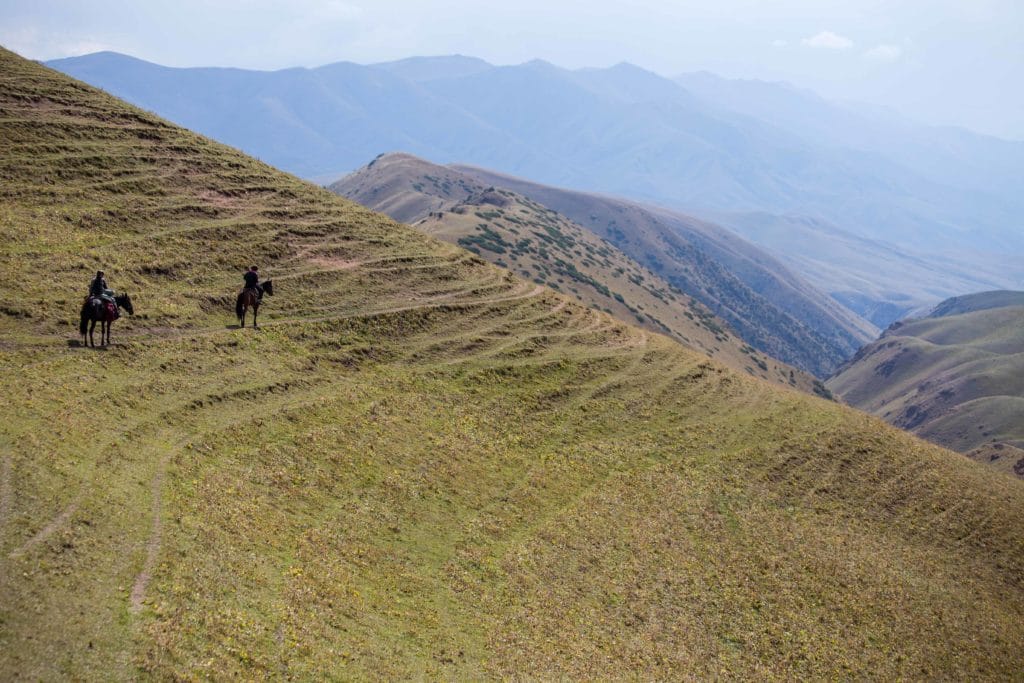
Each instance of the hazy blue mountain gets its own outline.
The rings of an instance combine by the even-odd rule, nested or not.
[[[437,79],[467,76],[487,71],[493,68],[491,64],[479,58],[457,55],[436,57],[412,57],[394,61],[374,64],[373,66],[415,82],[426,82]]]
[[[111,53],[54,61],[50,65],[294,173],[319,180],[349,172],[380,152],[402,150],[443,163],[466,163],[565,187],[624,196],[712,218],[766,248],[838,300],[884,326],[901,313],[971,290],[1024,287],[1024,266],[1015,256],[1024,252],[1024,146],[958,130],[919,126],[884,111],[830,103],[809,92],[779,84],[726,80],[702,73],[670,80],[626,63],[606,69],[565,70],[539,60],[516,66],[496,66],[468,57],[415,58],[371,66],[342,63],[319,68],[261,72],[232,69],[168,69]]]
[[[417,84],[383,69],[342,62],[314,69],[297,68],[270,72],[223,68],[166,68],[109,51],[78,58],[56,60],[49,65],[192,129],[239,148],[281,168],[305,177],[335,174],[355,168],[384,149],[401,149],[451,160],[489,156],[494,162],[503,161],[515,153],[527,159],[535,153],[509,135],[425,90]],[[549,163],[533,159],[532,164]]]
[[[769,248],[794,270],[830,293],[837,301],[882,329],[912,312],[929,306],[921,303],[939,301],[947,290],[972,291],[990,289],[1005,279],[1005,273],[995,266],[999,257],[978,254],[977,259],[988,267],[982,267],[941,255],[923,256],[911,247],[899,247],[880,240],[861,237],[824,220],[801,215],[749,212],[745,213],[711,213],[711,217],[756,244]]]
[[[898,162],[936,182],[977,190],[997,196],[1019,208],[1024,206],[1024,194],[1019,191],[1024,171],[1024,142],[1003,140],[974,133],[963,128],[923,126],[883,107],[829,101],[809,90],[797,88],[787,83],[739,79],[726,79],[707,72],[680,75],[674,80],[703,101],[737,113],[748,115],[794,133],[817,144],[869,151]]]

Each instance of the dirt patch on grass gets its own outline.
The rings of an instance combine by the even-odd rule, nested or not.
[[[5,455],[0,460],[0,530],[2,530],[10,516],[12,500],[11,473],[11,460],[9,456]]]
[[[326,270],[348,270],[360,267],[365,262],[358,260],[331,257],[321,256],[315,256],[308,259],[310,263],[314,264]]]
[[[234,208],[245,202],[243,198],[235,197],[213,190],[199,192],[198,198],[209,204],[219,207],[230,208]]]

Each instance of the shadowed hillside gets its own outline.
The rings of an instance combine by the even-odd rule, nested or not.
[[[892,429],[873,417],[727,370],[712,360],[511,276],[477,258],[32,63],[0,50],[0,266],[19,294],[0,314],[0,360],[6,392],[0,427],[0,679],[182,679],[823,678],[1012,679],[1024,665],[1024,532],[1019,523],[1024,484]],[[139,316],[116,323],[111,349],[75,348],[75,315],[85,283],[100,264],[115,288],[131,292]],[[229,329],[240,267],[256,261],[277,286],[262,331]]]
[[[763,352],[824,378],[875,334],[875,328],[788,270],[772,256],[721,227],[678,213],[614,198],[546,186],[477,168],[456,165],[455,169],[488,184],[507,187],[561,213],[605,239],[678,288],[694,296],[731,325],[743,339]]]
[[[696,301],[637,263],[612,245],[552,210],[511,191],[484,185],[470,176],[406,154],[386,154],[331,186],[331,190],[440,238],[458,244],[525,278],[568,294],[589,307],[603,310],[626,322],[640,325],[653,332],[663,333],[738,370],[778,383],[828,395],[822,383],[806,373],[767,357],[732,334],[727,325]]]
[[[880,416],[896,426],[1014,474],[1024,477],[1024,292],[996,291],[954,298],[941,303],[927,317],[895,323],[879,340],[863,349],[827,384],[850,404]]]

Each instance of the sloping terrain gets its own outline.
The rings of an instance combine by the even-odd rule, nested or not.
[[[877,329],[798,277],[764,251],[724,229],[683,214],[610,197],[552,187],[474,167],[458,165],[453,168],[484,183],[509,188],[555,210],[603,238],[676,287],[692,295],[729,323],[746,342],[766,353],[824,378],[873,336]]]
[[[934,442],[1024,477],[1024,371],[1024,292],[995,291],[954,298],[940,304],[927,317],[895,323],[879,340],[861,350],[827,385],[847,402]]]
[[[651,335],[518,279],[468,254],[13,55],[0,50],[0,266],[19,291],[0,316],[0,365],[7,393],[0,414],[0,679],[155,679],[849,678],[1011,679],[1024,668],[1024,484],[890,428],[876,418],[727,370],[659,335]],[[134,298],[137,316],[117,322],[109,350],[78,349],[75,315],[83,287],[97,265]],[[230,329],[240,267],[254,261],[276,282],[261,331]]]
[[[772,359],[737,338],[722,321],[704,307],[602,239],[550,209],[508,190],[486,186],[469,176],[408,154],[384,154],[359,170],[330,186],[331,190],[449,242],[453,242],[522,277],[570,295],[582,303],[671,338],[747,374],[828,396],[822,383],[806,373]]]
[[[111,52],[50,62],[53,66],[168,118],[304,177],[334,180],[382,152],[399,149],[442,163],[468,163],[549,184],[628,197],[677,209],[724,224],[772,252],[819,288],[887,326],[899,312],[932,305],[950,296],[985,289],[1019,289],[1024,283],[1024,265],[1014,256],[1024,251],[1024,205],[1019,188],[1024,166],[1024,144],[926,126],[833,103],[784,85],[706,78],[679,83],[626,63],[603,69],[566,70],[538,60],[515,66],[496,66],[466,57],[413,58],[379,65],[333,64],[318,68],[262,72],[233,69],[169,69]],[[876,258],[865,258],[864,243]]]

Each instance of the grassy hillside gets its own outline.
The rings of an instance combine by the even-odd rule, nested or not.
[[[568,294],[585,305],[610,313],[619,319],[668,336],[738,370],[779,383],[826,395],[823,384],[804,372],[767,357],[735,336],[721,319],[607,242],[552,210],[509,190],[489,187],[464,174],[406,154],[387,154],[330,186],[331,190],[450,242],[456,243],[523,278]]]
[[[1024,292],[996,291],[954,298],[941,303],[929,316],[896,324],[875,343],[866,347],[826,384],[850,403],[935,442],[1024,477],[1024,363]]]
[[[764,251],[720,227],[675,212],[610,197],[555,188],[477,168],[458,166],[454,168],[485,183],[508,188],[558,211],[609,242],[680,289],[696,297],[735,329],[741,338],[763,352],[824,378],[878,333],[877,329],[801,279]]]
[[[468,254],[162,121],[6,51],[0,51],[0,268],[19,287],[0,317],[0,357],[6,392],[0,427],[0,679],[109,679],[684,678],[1014,678],[1024,666],[1024,531],[1019,523],[1024,484],[891,429],[873,417],[729,371],[711,360],[520,280]],[[75,347],[74,314],[85,283],[97,264],[134,297],[139,316],[116,323],[113,348],[97,351]],[[230,329],[239,267],[257,261],[278,286],[262,331]]]

